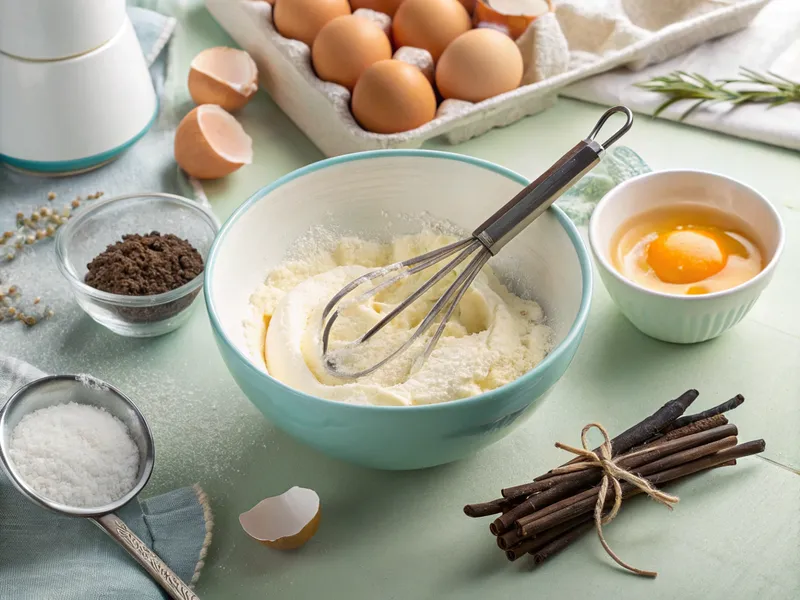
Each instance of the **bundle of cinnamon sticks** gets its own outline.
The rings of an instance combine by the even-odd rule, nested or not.
[[[660,488],[665,483],[696,473],[717,467],[735,465],[737,459],[765,451],[764,439],[738,444],[738,429],[723,414],[743,404],[744,399],[741,395],[706,411],[686,416],[682,415],[698,396],[697,390],[689,390],[679,397],[667,403],[652,415],[622,433],[611,440],[611,454],[616,465]],[[482,503],[466,505],[463,510],[468,517],[481,517],[499,514],[489,526],[499,547],[511,562],[529,553],[538,565],[565,548],[592,528],[593,511],[598,500],[603,470],[593,468],[566,473],[548,472],[527,483],[503,489],[500,498]],[[624,481],[621,485],[624,500],[642,492],[638,488]],[[610,506],[613,490],[609,487],[606,498]],[[576,463],[584,459],[578,457],[565,464]]]

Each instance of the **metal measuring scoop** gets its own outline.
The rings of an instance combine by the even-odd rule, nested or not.
[[[0,460],[14,486],[33,503],[62,515],[87,518],[99,527],[127,551],[171,597],[177,600],[199,600],[198,596],[139,538],[131,531],[115,512],[135,498],[150,479],[154,462],[154,439],[145,418],[133,402],[114,387],[96,379],[73,375],[46,376],[27,384],[15,392],[0,411]],[[128,493],[108,505],[88,508],[72,507],[55,502],[39,494],[25,482],[16,468],[9,452],[12,432],[24,416],[37,410],[70,402],[94,406],[103,409],[121,421],[126,427],[139,452],[139,464],[136,483]]]

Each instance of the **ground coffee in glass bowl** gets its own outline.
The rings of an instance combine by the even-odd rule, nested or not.
[[[202,290],[204,264],[220,225],[209,209],[192,200],[171,194],[149,193],[118,197],[99,202],[76,216],[60,229],[56,241],[56,255],[61,273],[69,283],[76,301],[92,319],[118,334],[130,337],[150,337],[169,333],[189,320],[195,300]]]
[[[124,234],[121,240],[109,246],[87,264],[87,272],[84,280],[87,285],[105,292],[129,296],[147,296],[165,293],[180,287],[201,275],[204,265],[202,257],[189,241],[170,234],[163,234],[157,231],[143,234]],[[120,315],[131,321],[142,322],[161,320],[173,316],[188,306],[199,292],[199,288],[193,293],[168,303],[151,307],[117,307]]]

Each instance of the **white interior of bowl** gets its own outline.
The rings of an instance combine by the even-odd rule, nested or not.
[[[781,245],[783,236],[780,219],[775,210],[764,197],[748,186],[723,176],[701,171],[662,171],[643,175],[624,183],[607,195],[594,212],[590,225],[590,235],[595,254],[610,268],[610,254],[612,239],[620,227],[631,218],[657,208],[681,202],[706,205],[737,216],[741,219],[764,252],[765,265],[772,261]]]
[[[473,230],[524,186],[507,175],[463,156],[412,153],[392,153],[353,155],[311,166],[300,176],[278,185],[256,200],[245,205],[223,229],[209,264],[208,294],[222,330],[233,345],[245,356],[249,356],[242,323],[250,317],[249,297],[264,280],[269,270],[282,262],[298,240],[308,236],[312,228],[321,226],[338,234],[353,234],[372,239],[386,239],[398,235],[419,232],[427,221],[445,220],[462,229],[465,234]],[[581,267],[577,252],[567,232],[551,209],[510,242],[490,264],[513,290],[540,303],[559,343],[565,339],[580,310],[583,288]],[[265,370],[261,361],[251,360],[259,369]]]

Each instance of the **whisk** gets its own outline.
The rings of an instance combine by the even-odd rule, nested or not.
[[[413,367],[417,368],[428,358],[444,332],[446,326],[456,307],[473,281],[487,261],[520,232],[543,213],[561,195],[599,162],[605,150],[621,138],[630,128],[633,122],[632,112],[625,106],[617,106],[605,111],[587,138],[581,141],[537,179],[526,187],[476,229],[470,237],[413,258],[371,271],[350,282],[331,298],[323,310],[322,319],[322,350],[324,367],[330,374],[343,379],[356,379],[373,373],[407,350],[432,327],[441,314],[438,327],[420,355],[415,360]],[[390,353],[364,370],[346,371],[337,357],[343,352],[358,351],[361,346],[472,255],[472,259],[435,303],[407,340]],[[345,307],[364,302],[387,288],[454,255],[451,259],[432,276],[361,336],[336,350],[335,354],[329,351],[329,339],[333,325]],[[595,139],[609,118],[616,113],[623,113],[626,118],[625,124],[602,144]],[[345,298],[364,284],[393,275],[350,300]]]

